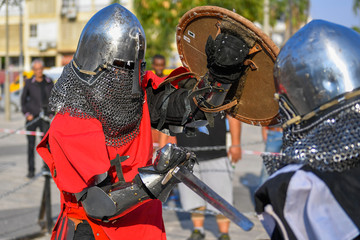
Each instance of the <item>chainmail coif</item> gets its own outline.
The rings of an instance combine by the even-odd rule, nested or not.
[[[300,123],[297,127],[291,126],[284,129],[282,153],[278,154],[266,154],[262,155],[268,173],[271,174],[283,167],[289,164],[301,164],[308,165],[320,171],[336,171],[341,172],[360,165],[360,100],[356,100],[349,104],[341,107],[330,113],[320,118],[313,125],[304,127]]]
[[[93,77],[92,81],[85,81],[80,75],[82,74],[75,70],[72,62],[65,66],[62,74],[56,83],[53,89],[50,97],[49,104],[53,111],[57,111],[60,114],[69,113],[70,116],[87,119],[94,118],[100,121],[102,125],[106,141],[106,145],[110,146],[119,147],[124,145],[133,140],[139,133],[139,127],[142,117],[143,93],[138,97],[132,96],[133,70],[129,70],[124,68],[110,66]]]

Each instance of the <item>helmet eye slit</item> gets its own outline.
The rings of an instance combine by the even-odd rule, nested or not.
[[[123,68],[130,70],[133,70],[134,68],[134,64],[135,66],[134,62],[128,61],[124,61],[116,59],[115,59],[112,64],[113,66]]]

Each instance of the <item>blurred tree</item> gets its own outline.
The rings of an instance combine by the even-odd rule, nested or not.
[[[279,19],[285,21],[286,27],[286,34],[285,38],[287,39],[290,37],[305,24],[306,24],[309,14],[310,0],[272,0],[270,8],[272,9],[271,21],[275,21]],[[270,22],[273,24],[275,22]],[[291,22],[290,20],[291,17]]]
[[[360,0],[354,0],[353,3],[353,10],[356,15],[360,12]]]
[[[197,6],[212,5],[217,6],[236,11],[238,13],[251,21],[261,21],[262,17],[262,2],[253,0],[175,0],[154,0],[150,1],[144,0],[134,0],[134,10],[145,31],[147,39],[147,59],[148,63],[152,56],[158,53],[162,54],[168,58],[172,50],[170,45],[174,42],[176,27],[180,18],[189,10]]]
[[[352,29],[359,33],[360,33],[360,27],[354,26],[353,25]]]
[[[234,11],[251,21],[263,22],[263,1],[255,0],[150,0],[134,0],[134,11],[145,31],[147,42],[147,48],[146,61],[150,62],[153,55],[160,53],[168,58],[172,50],[171,46],[174,41],[176,28],[179,20],[187,11],[197,6],[209,5],[222,7]],[[281,19],[285,20],[289,18],[289,0],[270,0],[270,23],[273,27],[276,23],[276,20]],[[292,12],[294,29],[298,29],[307,19],[308,13],[309,0],[292,0]],[[115,0],[111,1],[121,3],[121,0]]]
[[[353,10],[356,15],[358,15],[360,11],[360,0],[354,0],[353,5]],[[353,26],[352,29],[360,33],[360,27],[358,26]]]

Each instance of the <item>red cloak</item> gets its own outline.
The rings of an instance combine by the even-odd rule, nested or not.
[[[118,148],[107,146],[101,123],[96,119],[84,119],[73,117],[68,114],[57,114],[52,122],[49,130],[37,147],[37,151],[49,167],[54,180],[61,193],[61,211],[53,232],[52,239],[66,239],[65,235],[69,217],[76,223],[80,220],[88,220],[96,239],[130,239],[153,240],[166,239],[166,235],[162,218],[162,206],[160,200],[151,200],[145,201],[135,209],[116,219],[106,223],[88,218],[80,202],[78,203],[73,194],[81,191],[92,184],[94,176],[107,172],[111,175],[114,182],[117,180],[115,167],[110,167],[110,160],[114,159],[117,154],[130,157],[122,163],[122,170],[126,181],[131,181],[138,172],[138,168],[151,164],[152,152],[151,125],[146,95],[146,91],[143,106],[143,113],[139,129],[139,135],[129,143]],[[149,81],[155,89],[164,80],[151,72],[146,72],[142,86],[144,90]],[[178,68],[169,77],[188,71],[183,68]]]

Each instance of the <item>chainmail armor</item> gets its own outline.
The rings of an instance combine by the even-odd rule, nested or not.
[[[116,147],[122,146],[133,140],[139,133],[139,127],[142,116],[142,109],[144,96],[143,92],[140,97],[133,97],[131,94],[133,78],[133,70],[117,67],[109,66],[91,79],[91,81],[85,81],[78,75],[82,74],[75,70],[72,62],[65,66],[62,74],[53,88],[50,98],[49,104],[52,110],[56,111],[60,114],[69,113],[70,116],[87,119],[94,118],[100,121],[102,125],[106,141],[106,145]]]
[[[282,153],[278,154],[266,154],[262,155],[263,160],[269,174],[272,174],[279,169],[289,164],[305,164],[320,171],[336,171],[341,172],[350,169],[359,165],[360,161],[359,157],[360,147],[360,99],[353,102],[336,110],[321,118],[310,126],[303,127],[300,122],[296,127],[293,125],[284,129]],[[280,111],[283,116],[287,116],[286,111],[280,105]]]

